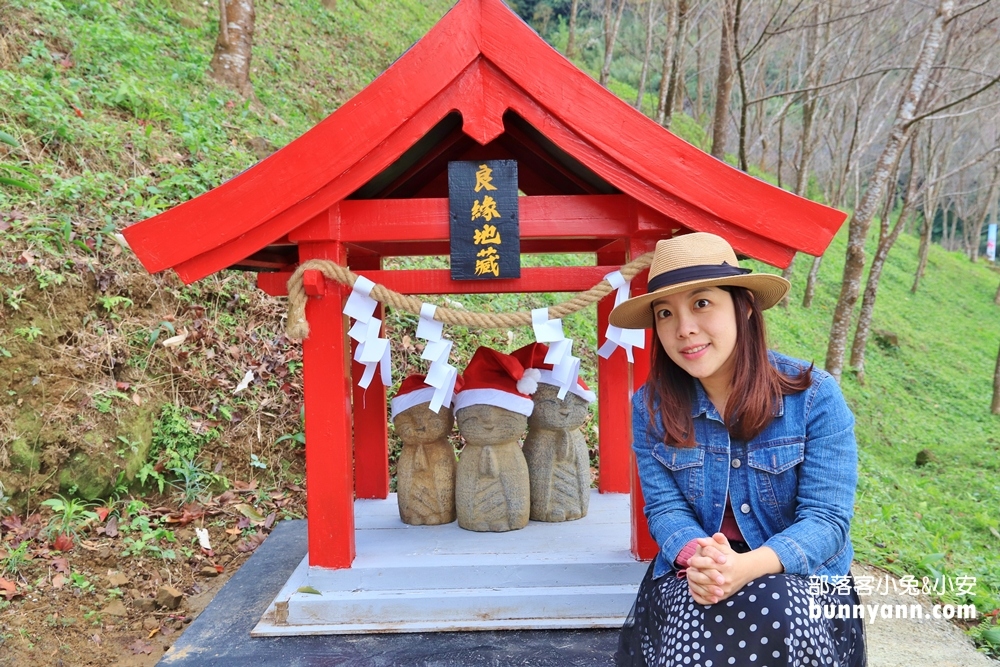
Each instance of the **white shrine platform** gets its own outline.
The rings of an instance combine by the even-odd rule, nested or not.
[[[310,568],[304,558],[251,633],[260,636],[487,630],[533,630],[618,627],[625,621],[648,563],[635,560],[630,551],[629,495],[592,493],[588,515],[580,520],[558,523],[530,522],[525,529],[503,533],[478,533],[460,529],[456,523],[440,526],[408,526],[399,519],[395,493],[385,500],[359,500],[355,502],[356,558],[350,569]]]

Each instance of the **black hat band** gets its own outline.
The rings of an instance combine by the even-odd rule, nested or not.
[[[662,273],[649,280],[647,289],[650,293],[671,285],[685,283],[697,280],[701,280],[732,277],[749,274],[753,270],[731,266],[724,262],[720,265],[698,265],[685,267]]]

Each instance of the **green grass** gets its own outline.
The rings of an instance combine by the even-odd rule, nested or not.
[[[841,386],[856,415],[861,473],[852,535],[858,559],[903,574],[956,577],[961,575],[977,577],[976,595],[964,602],[976,604],[981,615],[1000,606],[1000,559],[995,557],[1000,541],[1000,434],[1000,418],[990,413],[993,371],[1000,339],[1000,308],[992,303],[1000,275],[982,263],[973,266],[964,255],[932,246],[926,274],[916,295],[909,292],[916,266],[918,239],[904,234],[890,254],[883,273],[873,326],[899,334],[899,348],[883,347],[871,336],[866,357],[866,382],[862,387],[852,372],[845,373]],[[783,352],[824,365],[830,322],[838,293],[846,240],[846,228],[837,236],[824,259],[813,307],[805,311],[800,304],[811,257],[799,257],[793,282],[793,299],[788,311],[774,307],[767,315],[772,345]],[[915,465],[916,454],[926,448],[933,454],[933,461],[922,468]],[[956,600],[950,592],[944,599]]]

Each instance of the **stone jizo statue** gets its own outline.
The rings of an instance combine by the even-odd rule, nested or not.
[[[448,435],[452,432],[454,421],[452,410],[444,405],[436,413],[430,409],[430,402],[434,389],[425,384],[423,374],[406,377],[392,405],[395,431],[403,442],[403,447],[396,465],[397,479],[397,499],[401,521],[411,525],[435,525],[449,523],[456,520],[455,494],[456,458]]]
[[[529,395],[537,388],[537,371],[526,371],[515,359],[489,348],[479,348],[463,373],[464,387],[455,395],[455,410],[459,432],[466,441],[458,462],[456,477],[456,508],[459,526],[468,530],[483,532],[501,532],[520,529],[527,525],[530,512],[530,488],[528,468],[519,443],[534,405]]]
[[[589,405],[597,396],[579,379],[575,379],[560,398],[560,388],[551,364],[544,363],[549,347],[539,343],[532,343],[511,354],[527,368],[537,369],[540,375],[538,388],[533,397],[534,409],[528,421],[528,431],[523,450],[529,470],[532,520],[551,522],[574,520],[586,516],[589,506],[591,475],[588,451],[585,439],[580,429],[589,415]]]

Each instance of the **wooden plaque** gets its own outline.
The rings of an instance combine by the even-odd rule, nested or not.
[[[450,162],[448,166],[451,274],[452,280],[488,280],[520,278],[520,246],[517,162],[512,160],[477,161]]]

